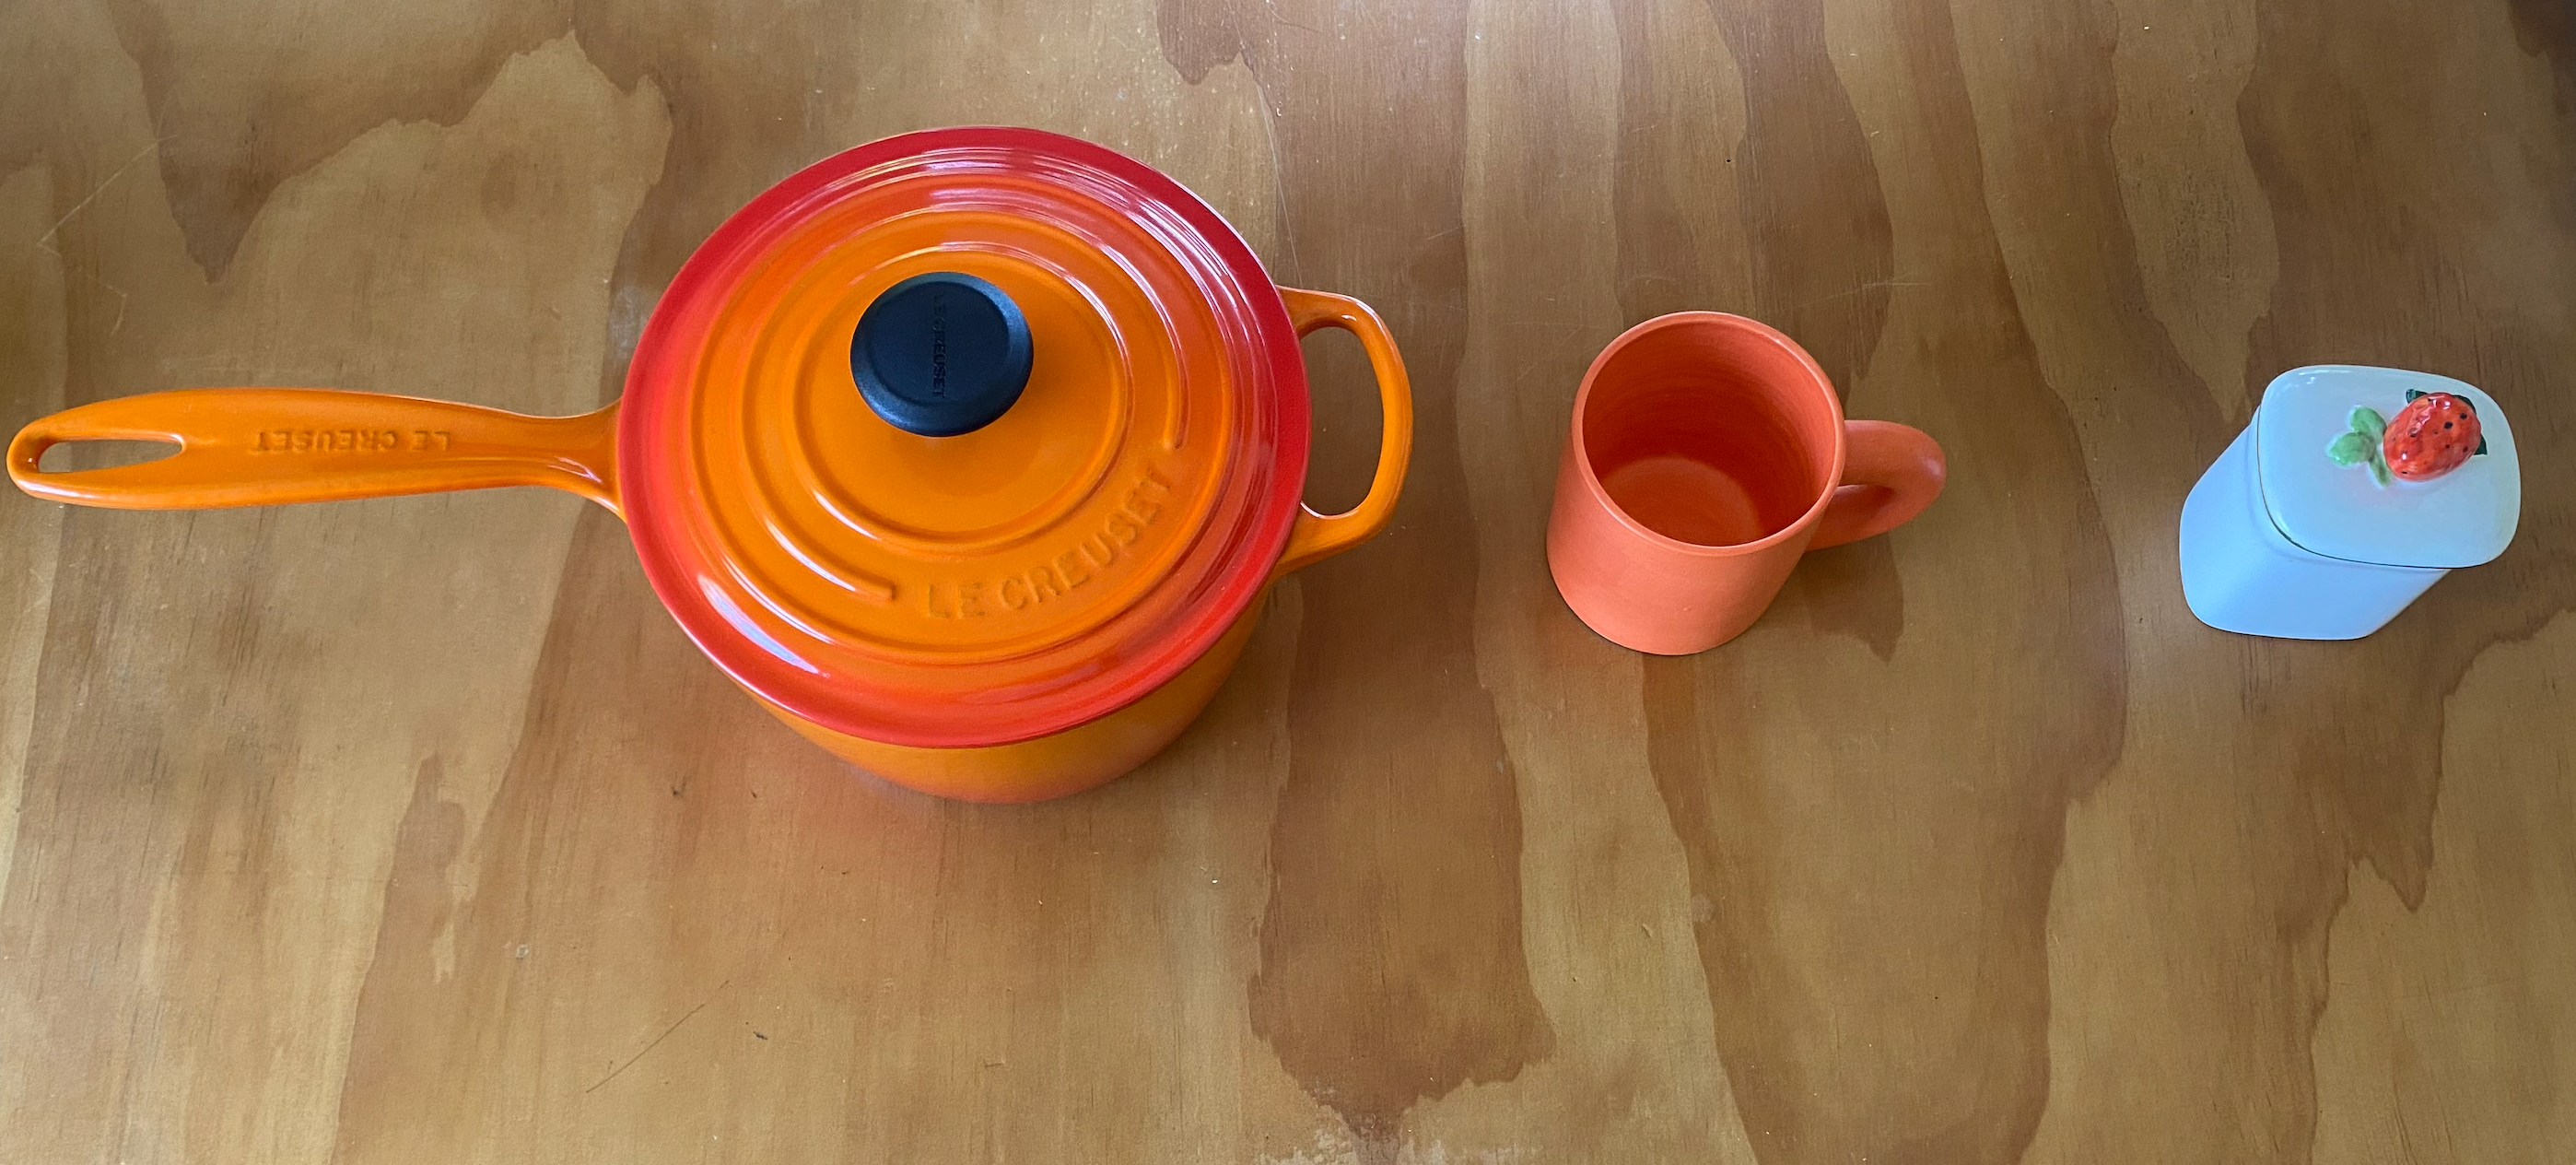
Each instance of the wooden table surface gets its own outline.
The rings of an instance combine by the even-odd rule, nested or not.
[[[1175,175],[1222,210],[1282,281],[1359,294],[1388,316],[1411,364],[1422,423],[1396,527],[1282,587],[1239,669],[1201,721],[1157,762],[1099,792],[1028,808],[944,804],[859,776],[764,715],[676,632],[605,511],[533,489],[192,515],[0,505],[0,1161],[1947,1162],[2576,1161],[2576,465],[2576,13],[2559,0],[1440,0],[902,4],[29,0],[0,13],[0,426],[98,398],[200,384],[334,385],[569,413],[611,398],[658,291],[720,217],[784,174],[844,146],[927,125],[1029,123],[1109,143]],[[1684,307],[1754,314],[1812,348],[1859,414],[1920,425],[1949,449],[1948,494],[1895,535],[1811,557],[1754,632],[1700,658],[1643,658],[1594,638],[1555,598],[1540,547],[1567,407],[1589,357],[1630,322]],[[2527,480],[2520,538],[2361,643],[2257,642],[2199,626],[2181,603],[2174,552],[2179,502],[2277,371],[2308,362],[2381,362],[2467,378],[2511,408]],[[1309,342],[1322,427],[1310,495],[1327,507],[1361,492],[1377,424],[1357,345],[1330,332]]]

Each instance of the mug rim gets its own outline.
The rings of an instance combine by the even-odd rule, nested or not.
[[[1847,447],[1846,419],[1831,381],[1811,355],[1786,334],[1758,320],[1726,312],[1699,310],[1663,314],[1634,324],[1603,348],[1586,370],[1573,405],[1567,450],[1588,495],[1627,531],[1661,548],[1712,558],[1740,556],[1768,551],[1816,525],[1842,483]],[[1584,444],[1584,426],[1589,399],[1601,371],[1612,357],[1649,334],[1686,326],[1709,326],[1745,333],[1772,344],[1793,357],[1810,382],[1823,396],[1830,414],[1832,436],[1826,483],[1809,507],[1791,523],[1756,541],[1714,545],[1679,540],[1644,525],[1611,497],[1601,481]]]

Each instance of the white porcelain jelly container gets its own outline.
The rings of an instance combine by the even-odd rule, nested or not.
[[[2517,451],[2505,413],[2486,392],[2448,377],[2384,368],[2330,365],[2295,368],[2270,383],[2252,421],[2195,485],[2184,504],[2180,525],[2180,567],[2187,604],[2198,619],[2221,630],[2282,638],[2334,640],[2364,637],[2384,625],[2448,571],[2491,561],[2508,547],[2518,523],[2521,495]],[[2450,461],[2457,466],[2430,476],[2424,469]]]

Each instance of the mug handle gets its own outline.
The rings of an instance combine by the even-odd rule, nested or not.
[[[1831,547],[1884,533],[1918,516],[1939,496],[1946,478],[1946,459],[1940,446],[1926,432],[1903,424],[1871,420],[1845,421],[1847,448],[1843,480],[1820,520],[1809,549]]]
[[[40,418],[18,432],[7,448],[7,473],[29,495],[68,503],[120,509],[198,509],[365,498],[504,486],[541,485],[567,490],[621,513],[614,472],[617,405],[573,417],[534,417],[466,404],[343,390],[279,388],[221,388],[168,391],[99,401]],[[90,470],[45,471],[38,464],[45,451],[57,444],[104,440],[174,443],[179,451],[157,460]]]
[[[1280,287],[1279,291],[1299,337],[1328,326],[1345,328],[1360,339],[1379,387],[1383,419],[1379,460],[1367,494],[1355,507],[1339,515],[1323,515],[1302,504],[1286,547],[1272,574],[1273,579],[1348,549],[1380,532],[1390,519],[1402,487],[1409,459],[1413,418],[1408,376],[1390,333],[1374,311],[1357,299],[1335,294]]]

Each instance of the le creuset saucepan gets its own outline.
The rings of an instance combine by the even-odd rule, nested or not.
[[[897,136],[835,155],[788,178],[727,219],[677,274],[639,341],[620,402],[581,417],[542,418],[392,395],[313,389],[191,389],[100,401],[30,423],[8,448],[11,479],[35,496],[93,506],[158,509],[263,505],[515,485],[553,485],[623,515],[649,582],[688,635],[720,667],[793,728],[863,768],[925,792],[979,801],[1023,801],[1065,795],[1120,776],[1162,748],[1199,712],[1238,657],[1272,581],[1378,533],[1399,495],[1411,444],[1410,389],[1394,342],[1369,307],[1345,296],[1275,287],[1243,240],[1209,206],[1154,169],[1103,147],[1025,128],[959,128]],[[1346,514],[1321,516],[1301,504],[1312,427],[1299,335],[1332,325],[1357,334],[1378,380],[1384,415],[1380,459],[1366,497]],[[48,446],[87,439],[169,441],[180,451],[154,462],[58,473],[38,466]]]

